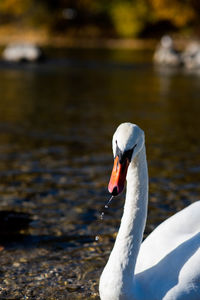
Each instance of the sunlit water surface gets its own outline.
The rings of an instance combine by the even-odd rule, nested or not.
[[[102,220],[101,213],[110,196],[106,190],[113,162],[111,147],[112,134],[120,122],[129,121],[136,123],[145,130],[150,180],[150,194],[148,219],[145,234],[150,233],[158,224],[177,211],[199,198],[200,183],[200,74],[193,72],[188,73],[183,70],[171,70],[155,69],[151,62],[152,53],[126,50],[56,50],[47,49],[49,59],[38,65],[16,65],[0,63],[0,210],[4,212],[0,216],[0,299],[98,299],[98,279],[112,247],[121,218],[124,199],[124,195],[113,199]]]

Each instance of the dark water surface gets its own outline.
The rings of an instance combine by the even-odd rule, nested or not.
[[[98,299],[98,278],[112,248],[121,217],[124,195],[113,200],[111,206],[106,212],[104,220],[99,220],[99,215],[108,199],[107,185],[113,161],[111,147],[111,138],[116,127],[123,121],[132,121],[145,129],[150,180],[150,196],[149,211],[146,234],[167,217],[194,201],[199,200],[200,184],[200,74],[178,70],[156,70],[151,63],[151,53],[122,50],[48,50],[50,59],[40,65],[15,65],[0,63],[0,293],[0,299]],[[99,241],[95,241],[96,234],[100,236]]]

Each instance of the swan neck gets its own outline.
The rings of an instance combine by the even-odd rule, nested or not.
[[[131,293],[128,297],[122,299],[134,299],[134,271],[136,262],[143,236],[146,220],[148,196],[148,177],[146,155],[145,147],[143,147],[129,166],[127,176],[127,189],[124,210],[119,231],[112,251],[106,266],[101,276],[100,285],[101,290],[112,292],[112,286],[116,293],[114,298],[118,299],[117,296],[122,295],[128,291]]]
[[[124,211],[118,235],[116,241],[116,247],[123,249],[125,257],[122,257],[122,260],[126,262],[124,267],[124,271],[130,272],[133,277],[136,262],[143,236],[144,228],[145,228],[147,212],[148,192],[148,174],[147,169],[146,154],[144,146],[140,152],[131,163],[128,170],[127,179],[127,187],[126,198],[125,202]]]
[[[147,210],[148,194],[148,178],[146,157],[145,146],[142,149],[131,163],[129,166],[127,176],[127,189],[123,215],[121,220],[121,224],[119,230],[113,250],[111,253],[111,257],[113,256],[118,259],[119,263],[123,266],[123,271],[130,272],[133,276],[137,257],[142,239],[146,221]]]

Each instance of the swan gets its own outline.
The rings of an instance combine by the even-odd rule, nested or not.
[[[160,65],[171,66],[178,66],[182,65],[182,59],[180,53],[174,48],[173,41],[171,37],[167,35],[166,35],[161,38],[160,44],[157,48],[154,54],[153,58],[155,62],[156,63]]]
[[[44,57],[43,51],[35,44],[29,43],[11,43],[7,45],[2,54],[4,60],[12,62],[36,62],[42,60]]]
[[[177,213],[162,223],[142,242],[147,213],[148,193],[148,175],[144,133],[140,127],[131,123],[122,123],[117,129],[113,136],[113,143],[114,164],[108,188],[109,192],[115,197],[123,191],[124,184],[127,179],[127,187],[125,205],[120,227],[115,243],[107,263],[100,277],[99,290],[101,300],[200,300],[200,201],[195,202],[186,208]]]
[[[200,65],[200,43],[193,41],[195,42],[191,42],[186,48],[182,55],[182,59],[185,67],[187,68],[185,69],[199,69]]]

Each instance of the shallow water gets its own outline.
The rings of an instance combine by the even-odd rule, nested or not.
[[[188,73],[183,70],[170,70],[156,69],[151,62],[152,53],[126,50],[57,50],[47,49],[50,59],[38,65],[16,65],[0,62],[0,210],[4,211],[0,217],[0,299],[98,299],[98,278],[112,248],[122,213],[124,195],[113,199],[102,220],[98,218],[109,198],[107,187],[113,160],[111,150],[111,139],[116,126],[123,121],[130,121],[138,124],[145,130],[150,180],[150,195],[148,219],[145,234],[151,232],[153,228],[170,215],[199,198],[200,184],[200,140],[200,74],[192,72]],[[97,235],[99,240],[94,240]]]

